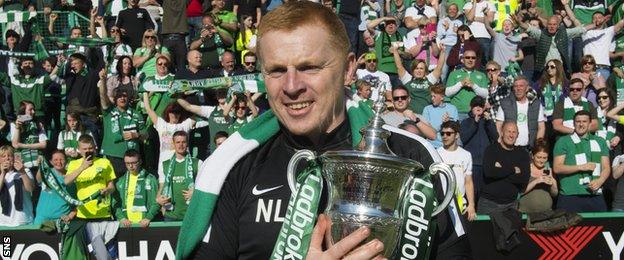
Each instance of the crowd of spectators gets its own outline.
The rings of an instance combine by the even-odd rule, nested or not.
[[[229,136],[269,108],[264,93],[222,89],[173,93],[150,90],[170,87],[175,80],[197,80],[261,73],[255,53],[256,29],[264,14],[287,0],[54,0],[32,1],[0,0],[0,13],[36,11],[49,23],[45,34],[30,21],[5,22],[0,60],[1,111],[0,184],[1,226],[16,226],[56,219],[110,219],[99,223],[105,231],[111,224],[148,226],[152,220],[177,221],[183,219],[199,165]],[[516,0],[379,0],[325,1],[321,3],[337,13],[345,25],[358,68],[345,88],[354,98],[369,105],[381,99],[390,107],[383,118],[386,122],[427,138],[454,170],[457,178],[456,200],[469,221],[479,214],[512,208],[527,212],[561,209],[574,212],[624,211],[624,187],[619,180],[624,170],[622,151],[624,92],[624,37],[619,33],[624,25],[622,1]],[[43,35],[60,36],[68,41],[55,43],[64,52],[41,60],[17,54],[33,51],[32,44],[47,40]],[[90,19],[88,33],[78,26],[56,30],[61,11],[74,11]],[[110,40],[110,44],[93,46],[80,39]],[[74,205],[67,193],[81,201]],[[299,68],[313,73],[315,68]]]

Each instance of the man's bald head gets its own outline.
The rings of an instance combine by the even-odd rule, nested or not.
[[[187,61],[189,65],[189,67],[195,69],[199,69],[201,65],[201,59],[202,55],[199,51],[195,50],[192,50],[187,53]]]

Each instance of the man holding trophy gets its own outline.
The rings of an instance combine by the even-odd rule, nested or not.
[[[442,245],[457,245],[464,227],[454,227],[450,220],[451,211],[446,210],[454,189],[454,179],[448,166],[433,161],[440,161],[434,148],[423,139],[394,127],[385,126],[380,116],[384,104],[380,102],[376,105],[374,118],[366,130],[361,132],[374,112],[347,98],[344,87],[355,69],[355,56],[349,52],[349,42],[343,25],[335,14],[323,6],[305,1],[287,2],[266,15],[259,26],[257,51],[271,109],[229,137],[202,166],[196,180],[194,192],[180,232],[176,255],[178,259],[373,259],[405,257],[415,259],[426,259],[431,251],[470,252],[465,250],[446,250]],[[443,180],[434,183],[428,172],[445,174]],[[434,232],[433,218],[437,213],[438,233]],[[435,192],[437,188],[451,192]],[[445,194],[444,199],[434,193]],[[438,206],[433,202],[438,197]]]

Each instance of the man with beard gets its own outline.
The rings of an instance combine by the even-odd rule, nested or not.
[[[10,77],[13,107],[16,112],[19,108],[20,102],[25,100],[30,101],[34,104],[36,111],[35,115],[38,117],[43,117],[45,109],[44,104],[44,99],[45,91],[52,81],[51,78],[56,78],[56,74],[57,68],[55,67],[49,76],[48,74],[40,75],[35,75],[34,65],[35,65],[33,57],[27,57],[20,60],[19,74]]]

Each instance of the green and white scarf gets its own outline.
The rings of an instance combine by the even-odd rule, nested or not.
[[[24,12],[14,11],[10,11],[8,12],[0,12],[0,24],[4,24],[14,22],[23,22],[28,21],[33,18],[37,16],[37,12]]]
[[[582,172],[580,173],[586,175],[579,178],[579,182],[578,185],[583,186],[587,186],[593,179],[599,179],[602,168],[601,163],[601,159],[602,155],[601,150],[599,143],[595,140],[591,139],[591,134],[588,133],[586,138],[589,138],[589,152],[587,151],[587,147],[581,144],[581,138],[574,132],[571,136],[572,141],[575,145],[575,152],[573,165],[580,165],[585,164],[591,162],[596,164],[596,166],[592,172]]]
[[[195,189],[181,228],[179,235],[176,253],[176,259],[187,259],[198,244],[209,240],[209,225],[220,191],[229,172],[239,160],[252,151],[265,143],[273,136],[279,132],[279,123],[273,112],[269,110],[258,117],[230,136],[203,164],[197,176]],[[313,227],[316,222],[318,202],[318,196],[309,197],[307,191],[313,190],[318,195],[322,189],[320,178],[320,171],[317,163],[311,162],[309,167],[297,174],[297,191],[292,193],[286,215],[272,254],[272,259],[281,259],[291,257],[295,259],[302,259],[306,256],[311,237]],[[409,217],[418,214],[425,219],[429,218],[433,210],[433,205],[425,205],[415,198],[422,196],[421,191],[433,192],[433,189],[412,189],[410,194],[409,205],[404,207],[406,215],[406,220],[402,227],[405,231],[401,239],[401,252],[405,258],[426,259],[429,251],[431,236],[434,232],[434,223],[413,222]],[[368,120],[373,114],[371,108],[362,102],[348,100],[346,105],[349,122],[352,132],[352,143],[357,146],[362,138],[358,130],[367,125]],[[383,126],[388,130],[416,139],[424,145],[434,156],[434,161],[442,162],[431,144],[412,136],[405,131],[394,127]],[[305,200],[310,201],[310,207],[304,209],[294,206]],[[301,243],[297,246],[287,242],[295,240]],[[300,216],[305,216],[305,224],[301,222]],[[416,181],[413,187],[422,188]],[[293,221],[293,216],[297,216],[297,223]]]
[[[624,103],[624,78],[620,78],[616,76],[614,78],[616,90],[616,96],[617,104],[619,104]]]
[[[570,98],[566,97],[564,100],[563,123],[564,126],[570,128],[574,128],[574,115],[579,111],[584,110],[589,111],[590,109],[590,104],[586,98],[585,97],[581,97],[580,105],[574,105]]]
[[[597,132],[596,131],[596,136],[603,138],[608,143],[614,136],[615,138],[616,130],[616,122],[606,117],[602,108],[598,107],[597,110],[597,115],[600,121]]]
[[[103,46],[107,45],[111,45],[115,44],[114,38],[77,38],[55,37],[47,37],[47,39],[53,42],[56,42],[68,45],[81,46],[90,48]]]
[[[151,77],[147,77],[139,87],[138,90],[139,93],[146,92],[166,92],[170,91],[170,89],[174,81],[174,77],[173,74],[170,74],[166,76],[161,78],[156,75]]]
[[[176,202],[174,201],[173,190],[173,178],[174,170],[176,162],[176,154],[174,154],[169,161],[169,164],[166,170],[165,175],[165,182],[163,187],[162,196],[171,198],[171,206],[167,206],[167,211],[172,211]],[[187,153],[184,158],[185,180],[188,184],[188,188],[194,188],[195,184],[193,176],[194,170],[192,161],[191,156]],[[189,204],[188,200],[186,203]]]
[[[39,129],[37,123],[33,121],[31,121],[26,124],[23,124],[24,131],[20,133],[20,142],[26,144],[34,144],[39,142]],[[29,168],[37,166],[37,161],[39,154],[40,156],[39,150],[33,149],[21,148],[17,150],[20,154],[25,167]]]
[[[562,89],[561,84],[557,84],[556,86],[552,86],[549,82],[543,90],[542,93],[544,100],[544,112],[545,116],[549,117],[553,114],[554,110],[555,103],[556,103],[561,95],[562,91]]]
[[[48,164],[46,160],[41,160],[40,170],[43,175],[42,181],[43,185],[42,189],[45,189],[45,187],[48,187],[58,194],[61,198],[71,205],[78,206],[83,205],[82,201],[78,200],[68,193],[64,187],[58,182],[54,175],[53,171]]]
[[[238,92],[243,92],[246,90],[252,93],[266,93],[266,87],[263,78],[260,74],[249,74],[247,75],[241,75],[229,77],[208,78],[196,80],[175,80],[172,87],[169,89],[170,93],[180,93],[188,91],[230,87],[229,91]]]
[[[138,123],[135,119],[137,115],[136,116],[134,112],[131,108],[127,108],[125,111],[121,111],[116,107],[110,111],[111,117],[111,132],[120,136],[123,141],[123,131],[128,131],[132,130],[139,131],[138,127]],[[130,140],[125,142],[128,149],[138,149],[138,144],[135,140]],[[132,122],[132,124],[124,125],[122,130],[121,128],[121,122],[122,116],[128,122]]]
[[[132,211],[137,212],[147,212],[146,199],[144,196],[144,190],[152,189],[149,187],[150,183],[145,181],[147,174],[143,168],[138,174],[135,190],[134,191],[134,195]],[[131,174],[128,170],[125,175],[125,182],[122,182],[120,189],[122,198],[120,199],[125,200],[127,197],[128,186],[130,181],[130,176]],[[127,211],[126,207],[122,207],[122,211]]]

